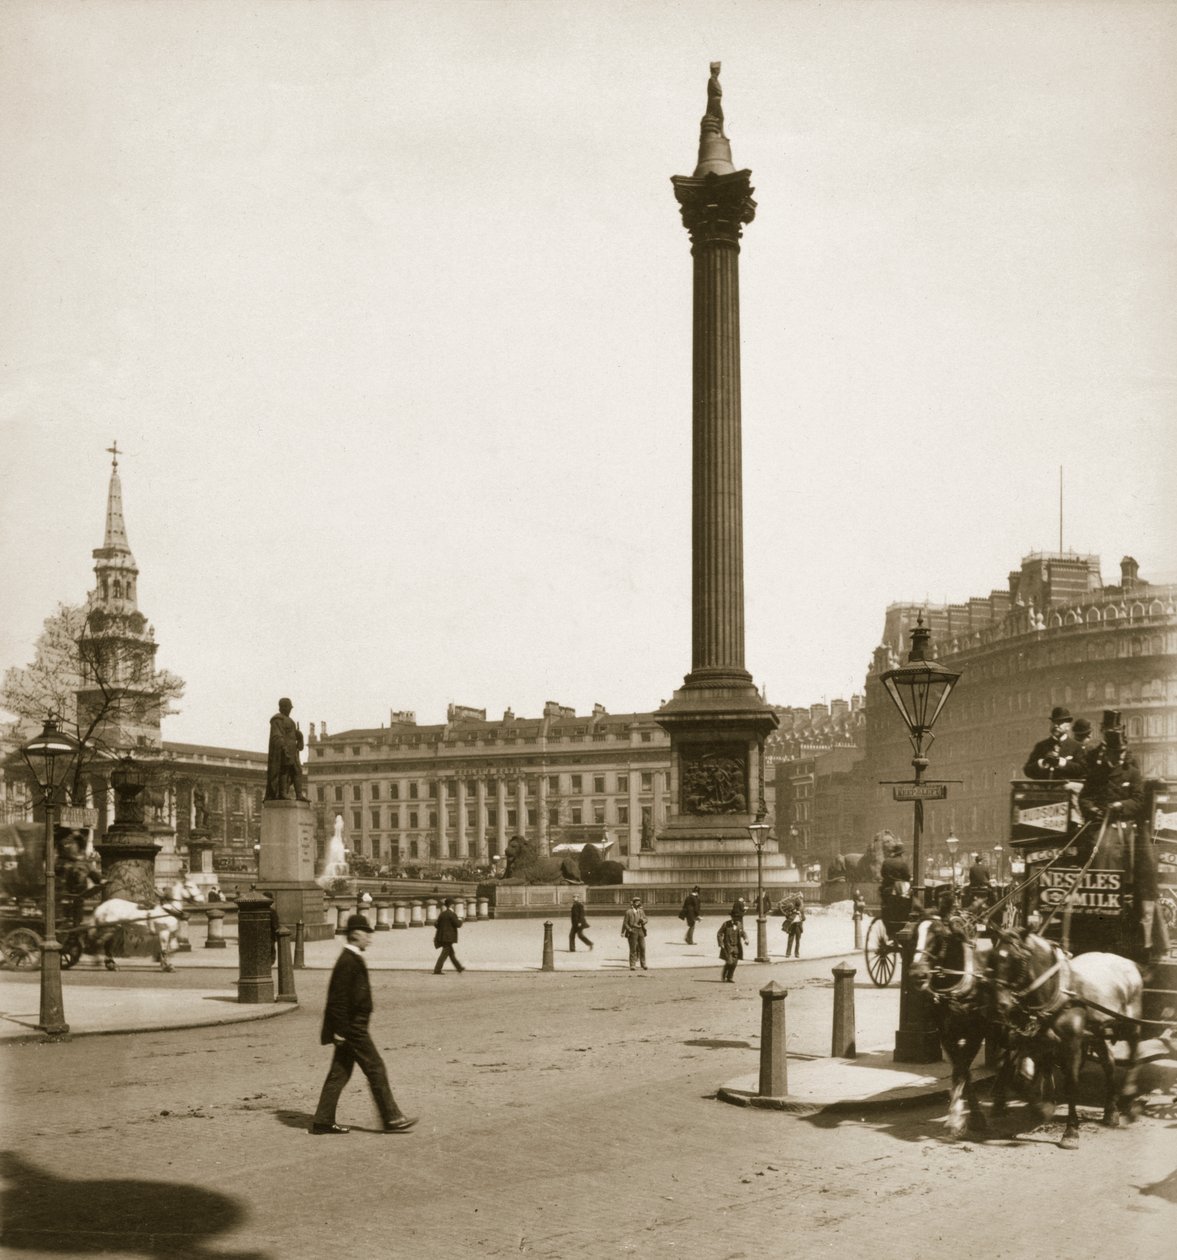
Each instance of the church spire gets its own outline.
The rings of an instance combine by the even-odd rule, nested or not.
[[[116,440],[107,451],[112,454],[112,469],[109,483],[103,546],[93,551],[97,584],[94,597],[95,604],[109,612],[125,614],[137,611],[136,594],[137,565],[129,546],[123,512],[121,483],[118,472],[118,457],[119,451]]]
[[[107,451],[112,454],[112,470],[108,493],[104,550],[123,550],[130,554],[123,513],[121,483],[118,473],[118,450],[117,439]]]

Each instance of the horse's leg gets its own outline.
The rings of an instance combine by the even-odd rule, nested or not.
[[[1082,1012],[1077,1010],[1064,1012],[1055,1028],[1061,1040],[1061,1064],[1067,1108],[1066,1125],[1060,1143],[1060,1149],[1077,1149],[1079,1142],[1079,1119],[1077,1108],[1080,1075],[1084,1058],[1086,1037]]]
[[[994,1041],[997,1058],[997,1070],[994,1080],[991,1098],[991,1111],[993,1116],[1003,1116],[1007,1113],[1009,1088],[1018,1062],[1007,1030],[1001,1027],[995,1032]]]
[[[964,1096],[968,1111],[968,1127],[974,1132],[986,1132],[989,1126],[977,1096],[976,1085],[971,1073],[971,1067],[983,1043],[986,1029],[983,1024],[971,1022],[960,1044],[964,1081]]]
[[[102,936],[102,942],[105,968],[110,971],[118,970],[114,955],[114,945],[117,928],[111,925]]]
[[[170,929],[161,925],[158,930],[157,938],[159,953],[159,959],[162,971],[169,972],[174,970],[169,958],[169,947],[171,935]]]
[[[1141,1113],[1137,1080],[1138,1067],[1137,1059],[1140,1035],[1140,1025],[1132,1021],[1125,1025],[1124,1031],[1129,1053],[1123,1084],[1120,1091],[1120,1107],[1129,1122],[1134,1122]]]
[[[1104,1097],[1102,1123],[1109,1127],[1117,1127],[1118,1121],[1114,1072],[1114,1062],[1109,1043],[1098,1028],[1089,1034],[1092,1052],[1103,1072],[1104,1084]]]

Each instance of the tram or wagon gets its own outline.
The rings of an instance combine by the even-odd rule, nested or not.
[[[1146,965],[1137,899],[1137,874],[1147,867],[1157,870],[1161,909],[1170,924],[1177,908],[1177,783],[1150,779],[1145,786],[1146,815],[1139,822],[1121,820],[1112,815],[1101,824],[1083,825],[1075,789],[1060,781],[1014,780],[1011,790],[1010,845],[1025,865],[1019,888],[1020,920],[1073,955],[1094,951],[1116,953]],[[1177,1023],[1177,961],[1172,930],[1168,955],[1146,968],[1144,1020]]]
[[[0,957],[5,965],[14,969],[38,967],[46,929],[44,890],[44,830],[40,823],[13,823],[0,828]],[[69,922],[69,915],[63,902],[56,915],[55,934],[61,945],[61,966],[70,968],[82,955],[82,928]],[[72,906],[73,898],[66,898],[65,902]]]

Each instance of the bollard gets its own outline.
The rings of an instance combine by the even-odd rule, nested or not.
[[[294,985],[293,968],[291,956],[290,930],[282,925],[278,930],[277,952],[278,988],[275,1000],[281,1002],[297,1002]]]
[[[439,903],[437,899],[433,897],[427,897],[425,901],[425,925],[432,925],[436,923],[439,911]]]
[[[189,932],[188,917],[187,913],[181,911],[177,916],[178,926],[176,952],[190,952],[192,948],[189,937]]]
[[[489,898],[485,897],[478,897],[476,902],[477,908],[477,917],[480,921],[489,919]]]
[[[252,890],[235,899],[238,909],[238,951],[239,955],[238,1002],[259,1004],[274,1002],[274,987],[271,965],[272,938],[271,931],[271,898],[258,891]]]
[[[391,928],[391,901],[382,898],[376,900],[376,915],[377,921],[375,925],[376,931],[389,931]]]
[[[758,1096],[780,1097],[787,1093],[785,1002],[789,991],[773,981],[760,990],[762,1001],[761,1041]]]
[[[544,921],[544,939],[541,971],[554,971],[554,959],[553,938],[552,934],[553,928],[552,921]]]
[[[410,914],[409,903],[402,901],[395,901],[393,911],[393,923],[392,925],[394,930],[405,929],[409,928],[409,916]]]
[[[425,921],[423,908],[423,904],[420,900],[414,899],[411,903],[410,927],[420,927],[425,925]]]
[[[204,948],[215,948],[222,949],[227,948],[223,933],[225,911],[210,907],[207,911],[207,935]]]
[[[305,925],[301,919],[297,921],[295,928],[293,964],[294,969],[305,969]]]
[[[346,923],[352,912],[351,908],[347,903],[336,905],[336,918],[337,920],[335,932],[336,935],[346,935]]]
[[[853,982],[857,970],[842,963],[831,970],[834,978],[834,991],[831,1056],[837,1058],[856,1058],[856,1026]]]
[[[469,896],[466,901],[466,918],[470,920],[477,920],[478,916],[478,906],[477,899]]]
[[[453,909],[460,923],[465,922],[466,912],[466,907],[464,899],[458,897],[455,901]]]

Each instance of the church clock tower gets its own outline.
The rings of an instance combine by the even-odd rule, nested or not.
[[[94,550],[96,585],[90,596],[85,630],[78,641],[82,668],[82,684],[77,693],[79,725],[84,731],[96,722],[93,735],[111,751],[161,746],[161,701],[155,681],[155,655],[158,649],[153,628],[137,608],[138,568],[130,548],[125,525],[117,457],[119,452],[116,441],[108,450],[112,455],[103,546]]]

